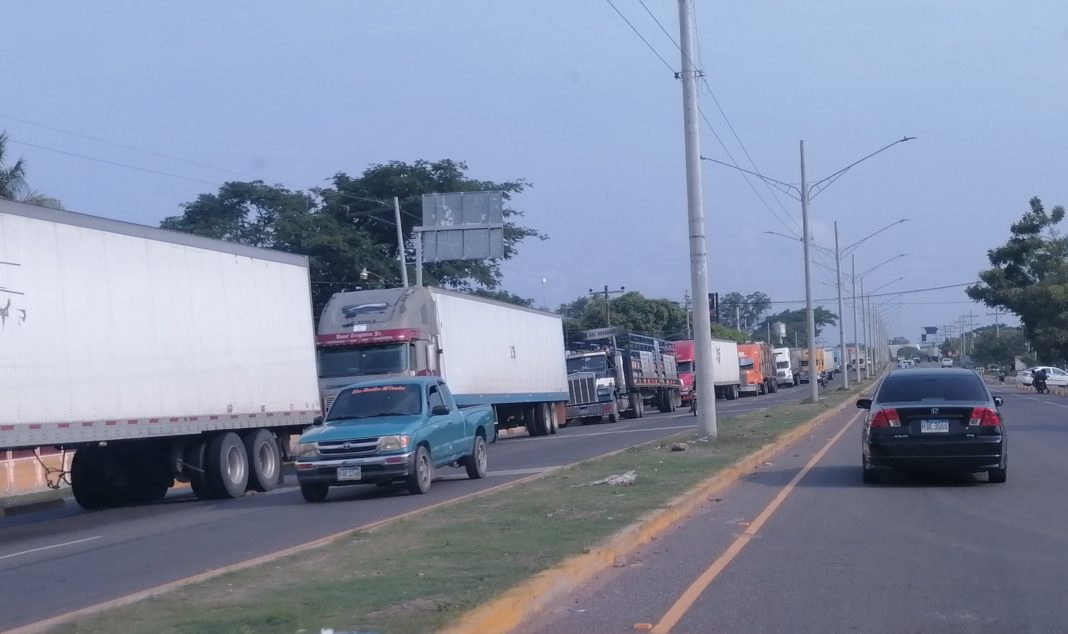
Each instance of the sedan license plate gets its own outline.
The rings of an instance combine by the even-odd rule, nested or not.
[[[361,480],[362,476],[361,471],[361,467],[339,467],[337,470],[337,477],[338,481],[352,481]]]
[[[949,420],[921,420],[920,429],[921,433],[949,433]]]

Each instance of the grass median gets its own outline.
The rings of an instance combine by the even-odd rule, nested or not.
[[[831,390],[820,404],[791,404],[720,420],[718,441],[713,443],[694,432],[686,432],[563,469],[504,491],[470,499],[392,523],[371,532],[358,532],[321,548],[181,588],[169,594],[146,600],[56,628],[57,632],[301,633],[318,634],[323,630],[389,633],[434,631],[529,577],[595,545],[722,469],[831,407],[854,396],[861,387],[848,390]],[[619,488],[589,483],[625,471],[637,472],[635,484]],[[687,443],[686,451],[672,451],[673,443]]]

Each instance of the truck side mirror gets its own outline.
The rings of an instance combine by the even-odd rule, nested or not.
[[[322,426],[324,420],[323,416],[317,416],[313,419],[312,424],[314,426]]]
[[[431,410],[431,416],[443,416],[447,415],[451,412],[448,407],[443,405],[434,406]]]

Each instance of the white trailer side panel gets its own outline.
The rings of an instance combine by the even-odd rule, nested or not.
[[[568,391],[562,322],[560,316],[433,289],[442,353],[442,373],[454,394],[463,402],[489,402],[500,403],[517,402],[568,401]]]
[[[737,343],[731,341],[712,339],[713,383],[718,386],[736,385],[740,383],[740,368]]]
[[[70,423],[72,427],[87,425],[86,421],[119,421],[217,416],[260,415],[319,409],[307,267],[292,255],[287,263],[226,251],[182,243],[200,240],[167,237],[176,234],[77,215],[55,212],[56,221],[19,214],[19,207],[0,207],[0,262],[0,287],[12,292],[0,293],[0,310],[6,305],[0,337],[0,374],[4,379],[0,410],[0,430],[35,424]],[[109,225],[125,227],[124,233],[106,230]],[[111,428],[107,437],[122,437]]]

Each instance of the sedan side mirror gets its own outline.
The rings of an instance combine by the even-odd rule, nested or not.
[[[313,419],[312,424],[314,426],[322,426],[324,421],[323,416],[317,416]]]
[[[1003,398],[999,396],[997,396],[993,399],[996,406],[999,407],[1003,405]]]
[[[872,399],[863,398],[865,399],[858,399],[856,402],[856,407],[860,409],[870,410],[872,403]]]
[[[449,414],[451,412],[447,406],[439,405],[432,408],[431,412],[431,416],[444,416]]]

